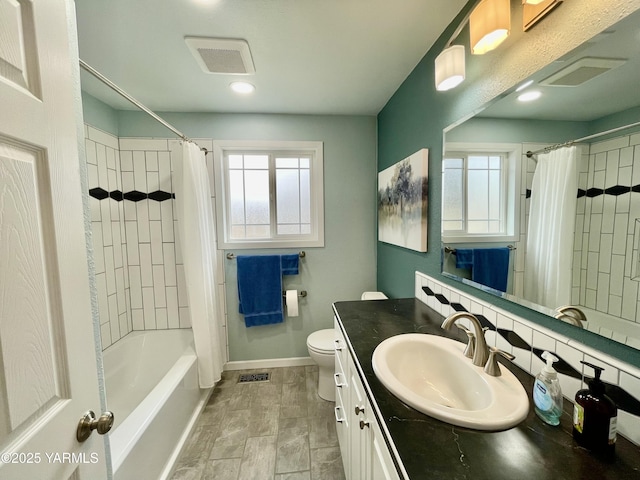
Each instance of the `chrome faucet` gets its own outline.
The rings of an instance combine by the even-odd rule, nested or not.
[[[568,320],[568,322],[580,328],[584,328],[582,322],[588,321],[583,311],[576,307],[571,305],[565,305],[567,306],[558,307],[554,316],[554,318],[562,320]]]
[[[475,334],[475,349],[473,356],[472,363],[477,366],[484,367],[487,362],[489,355],[489,351],[484,334],[484,330],[478,319],[473,314],[466,312],[458,312],[451,315],[444,320],[441,327],[446,330],[449,330],[458,319],[465,318],[469,319],[473,326]]]

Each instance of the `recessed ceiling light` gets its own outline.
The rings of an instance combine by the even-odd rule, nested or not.
[[[516,92],[519,92],[523,90],[529,86],[533,84],[533,80],[529,80],[525,82],[516,89]]]
[[[247,82],[234,82],[230,84],[230,88],[235,92],[241,94],[247,94],[252,93],[255,89],[254,85],[251,84]]]
[[[531,91],[524,93],[517,97],[519,101],[523,102],[527,102],[536,100],[541,97],[541,92],[536,90],[532,91]]]

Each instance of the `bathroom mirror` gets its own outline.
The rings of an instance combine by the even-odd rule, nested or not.
[[[528,158],[525,153],[640,122],[640,97],[637,86],[640,82],[640,12],[635,12],[530,77],[532,84],[517,91],[519,86],[515,86],[472,118],[445,131],[445,154],[443,158],[442,269],[444,274],[514,302],[553,316],[558,305],[538,305],[525,299],[523,286],[527,277],[524,267],[532,180],[536,165],[536,156]],[[572,270],[571,303],[586,312],[585,328],[622,343],[640,349],[640,292],[640,125],[593,138],[579,144],[577,210],[573,257],[566,259]],[[520,207],[497,209],[515,228],[503,232],[502,237],[453,235],[451,231],[456,209],[455,200],[460,194],[451,187],[462,188],[476,201],[479,194],[469,192],[469,187],[479,184],[477,180],[465,180],[445,170],[465,154],[487,155],[488,164],[492,154],[510,149],[521,158],[515,184],[496,182],[499,198],[511,197],[506,203]],[[510,246],[506,293],[473,281],[470,271],[460,262],[456,265],[457,250]],[[542,94],[536,101],[520,102],[516,97],[532,91],[538,91]]]

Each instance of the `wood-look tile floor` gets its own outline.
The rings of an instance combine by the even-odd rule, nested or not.
[[[323,400],[317,395],[318,366],[307,366],[224,372],[221,381],[216,385],[209,401],[190,436],[177,463],[171,480],[345,480],[344,472],[335,428],[334,403]],[[268,382],[238,384],[240,374],[268,372],[272,375]]]

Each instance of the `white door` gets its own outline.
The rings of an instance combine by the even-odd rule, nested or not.
[[[82,444],[75,437],[80,417],[88,410],[101,411],[89,285],[81,182],[82,172],[78,146],[79,80],[74,5],[72,0],[0,0],[0,479],[83,479],[98,480],[107,478],[104,438],[94,433]]]

